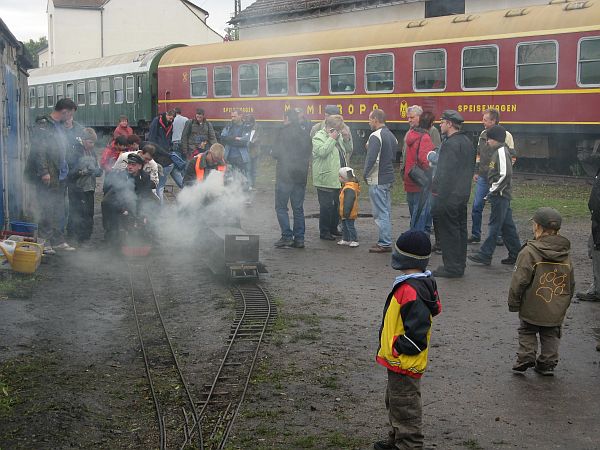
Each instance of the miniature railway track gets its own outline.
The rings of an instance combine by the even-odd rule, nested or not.
[[[268,293],[257,284],[233,285],[232,290],[236,301],[235,318],[231,328],[226,350],[218,370],[211,385],[205,385],[200,404],[201,408],[199,414],[201,427],[202,441],[202,449],[223,449],[228,438],[233,424],[247,391],[253,369],[257,359],[259,349],[265,335],[276,318],[275,306],[271,303]]]
[[[159,437],[159,448],[163,450],[170,448],[203,448],[202,436],[191,432],[198,424],[199,414],[180,366],[162,316],[148,267],[141,264],[128,264],[131,288],[131,297],[135,320],[147,377],[156,413]]]

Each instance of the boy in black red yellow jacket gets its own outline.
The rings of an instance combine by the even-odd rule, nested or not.
[[[378,363],[387,368],[388,378],[385,400],[391,427],[388,439],[377,442],[373,445],[376,450],[386,450],[423,447],[422,418],[420,379],[425,370],[427,363],[432,318],[441,312],[441,304],[438,296],[436,283],[430,271],[426,270],[431,251],[431,245],[428,235],[422,231],[411,230],[402,234],[396,242],[392,256],[392,267],[403,272],[395,281],[384,308],[382,324],[379,335],[380,341],[376,359]]]

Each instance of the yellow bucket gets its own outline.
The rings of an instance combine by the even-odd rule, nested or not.
[[[5,252],[6,256],[10,263],[13,271],[24,273],[34,273],[39,266],[42,258],[43,248],[40,244],[29,242],[17,242],[12,256]]]

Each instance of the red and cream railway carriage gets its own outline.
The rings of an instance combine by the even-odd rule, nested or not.
[[[265,39],[176,48],[164,53],[159,64],[159,110],[165,110],[177,106],[189,117],[197,107],[203,107],[212,121],[228,121],[232,110],[250,113],[268,126],[281,120],[284,109],[300,107],[312,121],[322,119],[325,104],[339,104],[347,121],[358,134],[367,130],[368,113],[375,107],[386,111],[390,128],[401,134],[406,128],[406,113],[408,105],[417,104],[439,116],[444,109],[456,109],[466,118],[466,127],[474,132],[480,131],[482,111],[491,105],[501,110],[502,123],[515,135],[521,158],[549,162],[563,168],[592,151],[600,136],[600,116],[597,112],[600,99],[600,1],[554,1],[547,5],[469,15],[450,16]]]

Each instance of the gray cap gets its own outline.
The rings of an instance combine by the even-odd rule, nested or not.
[[[327,105],[324,110],[325,114],[330,115],[337,115],[341,114],[340,109],[337,105]]]
[[[446,110],[441,114],[441,119],[450,121],[457,124],[461,124],[465,121],[461,114],[454,110]]]
[[[544,228],[547,229],[559,230],[561,228],[562,218],[560,214],[556,209],[549,207],[541,207],[536,211],[531,219],[532,220]]]

